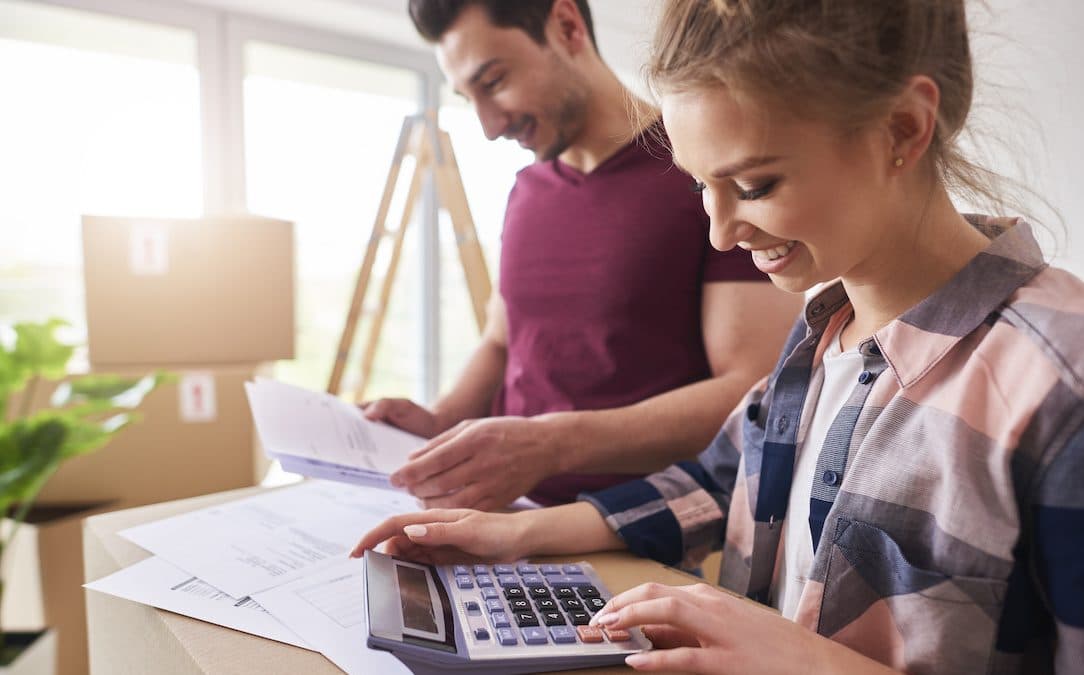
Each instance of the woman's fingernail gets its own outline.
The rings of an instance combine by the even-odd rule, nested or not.
[[[617,621],[618,617],[616,613],[605,613],[596,615],[595,620],[596,618],[598,624],[607,625],[611,624]]]
[[[427,528],[423,525],[409,525],[404,527],[403,531],[405,535],[412,539],[418,537],[424,537],[427,532]]]
[[[645,665],[648,663],[649,659],[648,655],[641,653],[636,653],[626,657],[625,662],[629,667],[637,667]]]

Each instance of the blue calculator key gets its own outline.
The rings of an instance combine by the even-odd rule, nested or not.
[[[581,566],[573,564],[568,565],[564,565],[562,569],[565,574],[576,575],[584,574]]]
[[[482,598],[487,600],[491,599],[495,599],[499,598],[499,592],[495,588],[490,587],[486,588],[481,589]]]
[[[517,568],[520,574],[536,574],[538,570],[537,566],[532,564],[520,564]]]
[[[465,608],[468,613],[476,613],[480,612],[479,604],[475,601],[466,601],[465,604]]]
[[[488,631],[484,627],[479,627],[474,630],[474,635],[476,640],[482,641],[489,640],[490,636]]]
[[[558,586],[569,586],[574,587],[591,585],[591,582],[589,578],[583,575],[561,575],[559,576],[553,576],[548,578],[551,585]]]
[[[519,583],[519,579],[514,575],[498,575],[497,579],[499,586],[506,588],[512,586],[517,586]]]
[[[534,627],[526,627],[521,629],[523,637],[525,643],[531,645],[544,644],[548,644],[546,629],[536,626]]]
[[[476,575],[484,574],[488,574],[490,569],[485,565],[474,565],[473,570]]]
[[[455,579],[457,585],[459,589],[472,589],[474,586],[472,579],[469,575],[458,575]]]
[[[541,585],[545,583],[543,576],[535,574],[528,574],[522,576],[522,580],[524,585],[531,586],[536,586]]]
[[[546,576],[555,575],[559,575],[563,573],[561,567],[558,565],[549,564],[545,564],[540,566],[541,573]]]
[[[576,631],[574,628],[567,626],[554,626],[549,629],[554,643],[574,643],[577,641],[576,636]]]
[[[453,572],[455,576],[461,575],[465,575],[470,573],[469,569],[463,565],[457,565],[453,567]]]
[[[515,574],[515,566],[511,565],[503,564],[498,565],[494,565],[493,569],[496,574]]]
[[[478,575],[476,578],[476,582],[479,587],[492,587],[493,583],[492,578],[487,574],[482,575]]]
[[[497,628],[496,632],[499,643],[503,646],[513,646],[519,643],[514,632],[511,628],[503,627],[501,628]]]
[[[510,627],[511,625],[506,612],[501,611],[497,612],[493,612],[490,616],[493,626],[498,629]]]
[[[489,612],[497,612],[504,611],[504,604],[498,599],[490,599],[486,601],[486,607]]]

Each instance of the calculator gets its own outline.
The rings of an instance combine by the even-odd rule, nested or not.
[[[427,565],[371,551],[365,551],[366,607],[369,623],[368,647],[390,651],[417,675],[452,672],[513,674],[582,668],[623,663],[626,656],[652,647],[639,629],[613,630],[588,625],[592,616],[604,606],[610,595],[591,566],[585,562],[565,564],[537,564],[523,561],[515,564]]]

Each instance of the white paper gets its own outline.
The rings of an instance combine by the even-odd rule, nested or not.
[[[121,535],[231,596],[244,597],[292,581],[345,557],[361,536],[391,515],[419,510],[414,498],[404,493],[323,481],[307,481],[301,484],[123,530]]]
[[[247,597],[239,599],[225,594],[188,573],[158,557],[152,557],[84,586],[89,589],[198,619],[262,637],[308,649],[313,648],[277,620],[255,601]]]
[[[215,380],[213,374],[206,372],[187,372],[181,375],[178,389],[179,393],[180,418],[183,423],[198,423],[213,422],[217,417],[217,406]]]
[[[304,578],[255,595],[256,600],[302,638],[348,674],[397,673],[409,675],[410,671],[397,659],[388,652],[369,649],[366,645],[368,634],[368,622],[365,610],[364,561],[360,559],[343,559],[334,565]]]
[[[273,458],[283,460],[293,459],[292,470],[331,479],[364,482],[387,482],[378,480],[392,473],[406,463],[408,455],[426,444],[426,439],[403,431],[386,424],[367,420],[357,407],[325,392],[314,391],[263,378],[245,385],[256,428],[266,453]],[[312,472],[306,472],[306,465],[313,467]]]

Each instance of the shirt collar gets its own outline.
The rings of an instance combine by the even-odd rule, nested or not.
[[[991,239],[991,243],[942,287],[881,329],[860,346],[863,352],[872,349],[880,352],[888,362],[902,388],[912,385],[928,372],[962,339],[992,317],[1013,293],[1046,267],[1040,249],[1029,224],[1021,219],[966,215],[967,220],[978,230]],[[813,296],[805,307],[805,320],[812,334],[823,334],[831,317],[849,302],[841,282],[836,282]]]

